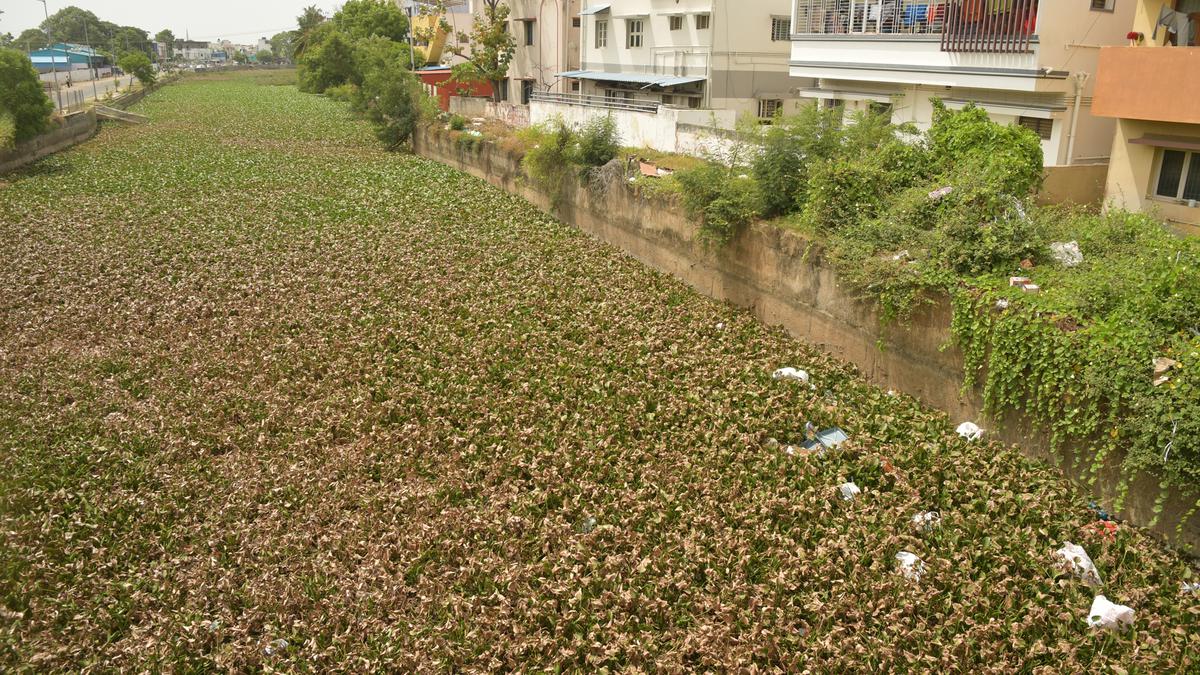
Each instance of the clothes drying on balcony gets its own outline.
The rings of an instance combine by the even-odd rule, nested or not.
[[[1193,43],[1193,22],[1187,13],[1176,11],[1165,5],[1161,10],[1152,34],[1153,39],[1157,39],[1159,27],[1165,27],[1167,34],[1175,36],[1176,46],[1187,46]]]
[[[642,88],[654,87],[670,87],[706,81],[704,76],[680,76],[645,73],[631,73],[578,70],[558,73],[558,77],[644,85]]]

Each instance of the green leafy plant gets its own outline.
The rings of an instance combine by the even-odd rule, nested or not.
[[[0,92],[5,92],[0,98],[0,143],[0,147],[10,146],[36,136],[48,127],[54,105],[43,90],[36,71],[26,55],[14,49],[0,49]]]

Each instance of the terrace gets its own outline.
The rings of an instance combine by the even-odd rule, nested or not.
[[[1037,28],[1038,0],[949,0],[942,2],[911,0],[796,0],[793,5],[793,39],[799,41],[817,38],[841,37],[850,38],[876,37],[936,40],[942,52],[1005,53],[1028,53]]]

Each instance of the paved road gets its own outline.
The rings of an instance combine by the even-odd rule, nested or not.
[[[93,81],[78,82],[69,87],[65,86],[65,76],[60,81],[61,98],[58,91],[49,93],[57,108],[68,107],[96,98],[103,98],[108,92],[113,91],[119,87],[127,87],[133,82],[133,77],[129,75],[124,75],[119,77],[112,77],[96,80],[93,87]]]

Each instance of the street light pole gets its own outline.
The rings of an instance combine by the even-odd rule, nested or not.
[[[53,43],[49,29],[47,0],[37,0],[43,4],[47,28],[46,31],[52,65],[52,70],[56,93],[58,97],[59,109],[62,109],[62,96],[58,86],[57,69],[57,59],[54,52]]]

